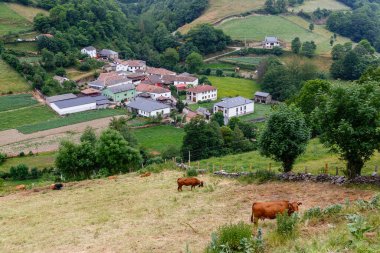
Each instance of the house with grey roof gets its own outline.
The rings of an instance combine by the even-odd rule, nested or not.
[[[118,58],[118,53],[112,50],[108,49],[103,49],[99,52],[99,56],[104,59],[113,60],[117,60]]]
[[[90,96],[70,98],[68,99],[60,100],[53,102],[49,103],[50,107],[60,115],[65,115],[80,112],[97,109],[100,109],[107,108],[110,102],[105,96],[101,96],[90,97]]]
[[[279,47],[281,46],[280,42],[277,37],[271,36],[267,36],[263,42],[262,41],[263,48],[270,49],[274,48],[275,47]]]
[[[236,97],[230,98],[225,98],[220,102],[214,104],[214,113],[221,112],[222,112],[225,120],[225,124],[227,124],[230,118],[235,117],[237,117],[253,113],[254,111],[254,101],[251,100],[240,96]]]
[[[254,101],[257,103],[261,103],[270,104],[272,101],[272,97],[269,93],[265,92],[257,91],[254,95]]]
[[[127,83],[127,84],[118,85],[118,86],[107,87],[106,89],[102,90],[102,94],[107,97],[113,101],[118,102],[130,101],[131,100],[136,97],[136,92],[135,85],[131,83]]]
[[[82,54],[85,54],[92,58],[96,58],[97,57],[97,53],[96,48],[92,46],[87,46],[89,47],[82,48],[81,51]]]
[[[128,110],[131,112],[144,117],[156,117],[160,115],[164,117],[169,115],[171,111],[171,107],[169,105],[161,103],[151,99],[147,99],[140,97],[136,97],[135,99],[128,104],[127,105]]]

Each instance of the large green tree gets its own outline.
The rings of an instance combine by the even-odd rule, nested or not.
[[[195,52],[193,52],[187,56],[186,61],[186,66],[188,70],[190,73],[194,73],[199,72],[203,65],[203,59],[201,55]]]
[[[379,83],[366,83],[364,84],[355,84],[347,86],[339,86],[332,89],[325,100],[319,111],[319,118],[323,133],[321,137],[322,142],[340,155],[342,159],[347,160],[347,173],[350,179],[360,175],[365,162],[368,161],[375,151],[380,148],[380,90]]]
[[[297,107],[291,106],[289,107],[282,105],[272,114],[266,123],[265,128],[259,139],[259,145],[261,154],[271,158],[282,163],[283,168],[285,173],[291,171],[296,158],[305,151],[308,141],[310,138],[310,130],[305,121],[303,113]]]

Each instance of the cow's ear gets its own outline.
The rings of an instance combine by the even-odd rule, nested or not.
[[[302,205],[302,202],[297,202],[298,206]]]

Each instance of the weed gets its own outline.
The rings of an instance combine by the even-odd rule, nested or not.
[[[363,239],[364,233],[369,231],[373,229],[365,220],[363,217],[357,214],[352,214],[347,216],[347,220],[351,223],[347,223],[348,229],[353,236],[358,240]]]
[[[313,207],[315,208],[311,208],[307,210],[306,210],[303,216],[303,220],[307,220],[315,218],[317,219],[322,218],[323,214],[322,209],[319,207]]]
[[[277,226],[276,230],[277,234],[285,238],[290,237],[294,237],[296,233],[298,223],[299,219],[298,215],[295,213],[289,216],[287,212],[285,212],[281,214],[281,213],[276,216]]]
[[[331,205],[327,207],[323,210],[323,215],[332,216],[337,214],[341,212],[343,208],[343,206],[339,204],[333,204],[335,205]]]
[[[189,169],[186,171],[186,175],[189,177],[194,177],[198,175],[198,173],[196,169]]]

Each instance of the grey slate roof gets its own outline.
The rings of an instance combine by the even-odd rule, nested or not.
[[[54,102],[54,103],[58,108],[62,109],[72,107],[79,106],[87,104],[95,103],[97,101],[92,97],[79,97],[71,99],[70,99]]]
[[[109,104],[110,102],[108,98],[102,95],[100,95],[98,96],[92,97],[96,102],[97,105],[102,105]]]
[[[267,36],[266,38],[265,36],[265,42],[272,43],[274,43],[278,42],[278,38],[276,37],[271,36]]]
[[[76,98],[77,96],[71,93],[67,93],[69,94],[64,94],[55,96],[47,97],[46,100],[47,102],[51,103],[64,100]]]
[[[261,92],[259,91],[255,93],[255,96],[267,97],[271,94],[265,92]]]
[[[84,48],[85,49],[88,51],[92,51],[96,50],[96,48],[92,46],[89,46]]]
[[[154,100],[137,97],[134,101],[130,102],[127,106],[128,107],[135,109],[141,110],[146,112],[150,112],[163,109],[170,108],[170,106],[162,103],[160,103]]]
[[[99,53],[100,55],[105,56],[113,55],[118,54],[118,53],[112,50],[108,49],[102,49]]]
[[[222,101],[215,104],[213,105],[216,106],[226,108],[233,108],[239,106],[248,104],[253,103],[253,101],[240,96],[232,98],[228,98],[222,99]]]
[[[134,84],[124,84],[120,85],[107,88],[111,91],[111,92],[115,94],[117,93],[124,92],[126,91],[135,89],[135,88]]]

